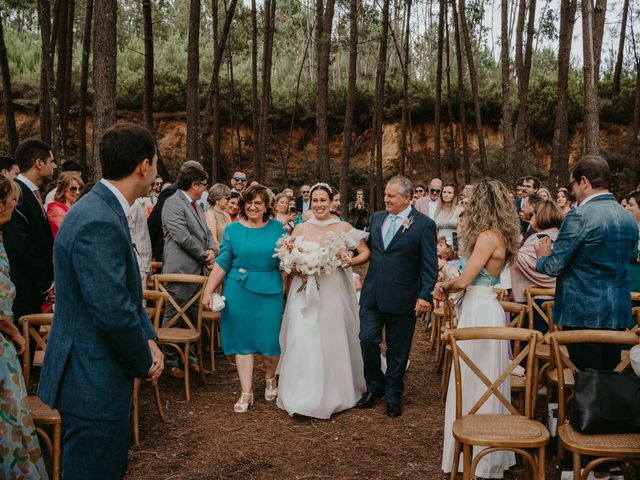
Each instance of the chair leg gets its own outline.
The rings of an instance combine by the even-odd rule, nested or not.
[[[444,367],[442,376],[441,381],[441,398],[443,402],[446,400],[450,378],[451,367],[452,361],[450,352],[445,349],[444,360]]]
[[[132,399],[133,412],[132,413],[132,430],[133,442],[134,446],[138,446],[140,444],[139,437],[139,389],[141,381],[137,378],[135,378],[134,381]]]
[[[204,365],[202,349],[202,337],[196,342],[196,346],[199,368],[200,366],[200,374],[203,384],[207,383],[205,378],[204,369]]]
[[[463,480],[472,480],[473,476],[473,472],[471,470],[472,462],[473,458],[472,457],[472,446],[468,444],[463,444]]]
[[[571,452],[573,456],[573,478],[582,480],[581,477],[580,473],[581,467],[581,456],[575,452]]]
[[[460,453],[461,447],[460,443],[456,440],[454,446],[454,453],[452,465],[451,470],[450,480],[456,480],[457,476],[460,458]]]
[[[538,449],[537,462],[537,471],[536,480],[545,480],[545,446],[543,446]]]
[[[157,410],[160,417],[163,422],[165,421],[164,413],[161,400],[158,382],[156,378],[152,383],[153,388],[154,392],[154,396]]]
[[[190,342],[186,342],[184,348],[183,357],[184,373],[185,395],[186,401],[190,401],[190,395],[189,378],[190,374],[189,353]]]
[[[61,422],[54,424],[53,452],[52,456],[53,464],[53,469],[52,480],[59,480],[60,476],[60,468],[61,446]]]
[[[210,333],[209,338],[210,342],[209,346],[210,352],[210,374],[215,370],[215,338],[216,322],[212,320],[209,332]]]

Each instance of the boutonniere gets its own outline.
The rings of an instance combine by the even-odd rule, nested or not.
[[[403,232],[405,232],[410,228],[414,221],[414,218],[416,218],[412,216],[410,217],[406,217],[401,226],[403,228]]]

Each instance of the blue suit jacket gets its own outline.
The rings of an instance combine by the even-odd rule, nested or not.
[[[542,257],[537,260],[536,269],[540,272],[557,278],[554,312],[554,321],[559,324],[575,327],[620,329],[630,326],[633,322],[631,311],[630,288],[627,275],[627,265],[632,252],[638,241],[638,227],[633,215],[618,204],[611,193],[594,198],[585,204],[572,210],[566,215],[550,256]]]
[[[418,297],[432,303],[431,293],[436,282],[438,269],[437,262],[435,225],[434,221],[413,208],[407,218],[413,218],[413,224],[407,229],[400,227],[385,251],[381,227],[389,212],[383,211],[374,213],[370,219],[370,231],[369,244],[371,251],[371,259],[361,292],[360,305],[366,308],[377,307],[381,312],[401,315],[413,313]]]
[[[54,264],[56,284],[56,300],[53,326],[48,342],[39,387],[39,396],[48,405],[82,418],[97,420],[121,420],[129,418],[133,378],[145,376],[152,363],[148,340],[156,335],[142,304],[142,290],[138,268],[130,237],[127,220],[117,199],[107,187],[98,182],[89,193],[70,209],[63,222],[56,238],[54,249]]]

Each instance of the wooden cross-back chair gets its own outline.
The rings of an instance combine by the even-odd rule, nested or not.
[[[574,330],[570,331],[558,331],[545,336],[545,342],[551,346],[554,359],[554,367],[558,372],[558,461],[560,465],[564,457],[564,451],[570,451],[573,455],[573,479],[586,480],[592,470],[599,465],[613,461],[626,461],[640,463],[640,434],[584,434],[575,430],[567,420],[567,413],[568,403],[572,397],[572,393],[568,392],[564,377],[560,372],[569,368],[574,375],[578,370],[574,364],[561,353],[560,346],[576,343],[591,343],[633,345],[638,344],[638,336],[633,332],[626,331],[594,330]],[[629,356],[621,355],[622,359],[614,371],[622,371],[629,366]],[[595,458],[588,462],[586,466],[582,468],[581,461],[583,455]]]
[[[215,370],[215,351],[216,345],[220,345],[220,332],[221,312],[215,312],[207,310],[202,310],[202,327],[206,330],[209,340],[210,362],[210,371]]]
[[[189,372],[189,350],[191,342],[195,344],[201,378],[205,382],[201,340],[202,320],[202,298],[207,278],[206,276],[186,274],[158,274],[154,277],[155,290],[165,295],[165,310],[167,305],[171,304],[176,312],[170,319],[161,326],[159,315],[154,324],[158,337],[158,342],[176,350],[184,367],[185,400],[190,401]],[[166,283],[188,283],[197,285],[198,287],[193,295],[184,305],[180,305],[166,288]],[[197,317],[195,325],[187,314],[189,309],[193,304],[197,304]],[[183,326],[177,326],[179,322],[183,322]]]
[[[455,444],[450,480],[456,480],[461,448],[463,453],[463,480],[472,479],[479,460],[487,454],[497,451],[512,451],[524,457],[531,468],[533,480],[544,480],[545,447],[549,440],[549,432],[541,423],[532,419],[532,395],[536,392],[537,379],[536,375],[526,374],[524,415],[522,415],[500,391],[501,385],[508,380],[516,366],[525,363],[525,372],[531,372],[534,367],[536,346],[542,335],[538,332],[526,329],[510,327],[474,327],[449,330],[445,335],[452,349],[456,395],[456,418],[452,427]],[[493,382],[486,376],[457,342],[496,340],[522,343],[522,349]],[[487,388],[467,412],[462,412],[463,406],[462,402],[464,388],[461,369],[462,361]],[[478,414],[479,409],[493,396],[498,399],[508,414]],[[480,451],[473,459],[473,446],[488,447]]]
[[[36,432],[45,445],[47,451],[52,458],[52,480],[57,480],[60,476],[61,441],[62,421],[59,411],[48,406],[36,395],[27,395],[27,404],[36,428]],[[49,331],[53,322],[53,314],[48,313],[22,316],[19,320],[22,326],[23,336],[26,341],[23,356],[23,374],[28,394],[30,390],[30,377],[32,357],[37,357],[41,366],[44,357]],[[52,438],[44,431],[43,426],[51,426],[53,430]],[[35,341],[36,351],[32,356],[30,342],[31,337]]]
[[[528,312],[527,306],[523,304],[513,302],[499,301],[500,304],[505,312],[512,315],[510,322],[507,326],[517,328],[521,328],[524,324],[524,320]],[[441,397],[444,402],[446,399],[451,369],[451,347],[447,343],[444,349],[444,361],[443,374],[441,378]],[[524,390],[524,380],[520,377],[516,375],[512,375],[511,386],[512,392],[518,392],[516,396],[519,400]],[[518,354],[520,350],[520,342],[514,343],[514,355]],[[523,401],[519,401],[519,405],[523,405]]]
[[[165,299],[165,295],[160,292],[148,290],[143,290],[143,298],[147,303],[146,310],[154,326],[159,323]],[[133,442],[136,446],[140,444],[139,435],[139,389],[143,379],[135,378],[132,396],[133,411],[132,414],[132,432]],[[159,386],[157,380],[153,380],[151,384],[154,391],[155,404],[160,417],[163,423],[165,419],[160,396]]]

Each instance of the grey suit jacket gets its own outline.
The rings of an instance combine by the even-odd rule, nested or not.
[[[162,213],[162,221],[164,237],[163,273],[180,273],[201,275],[206,274],[205,262],[207,255],[207,250],[213,248],[212,236],[207,226],[202,209],[196,204],[195,212],[183,191],[179,190],[166,200]]]

